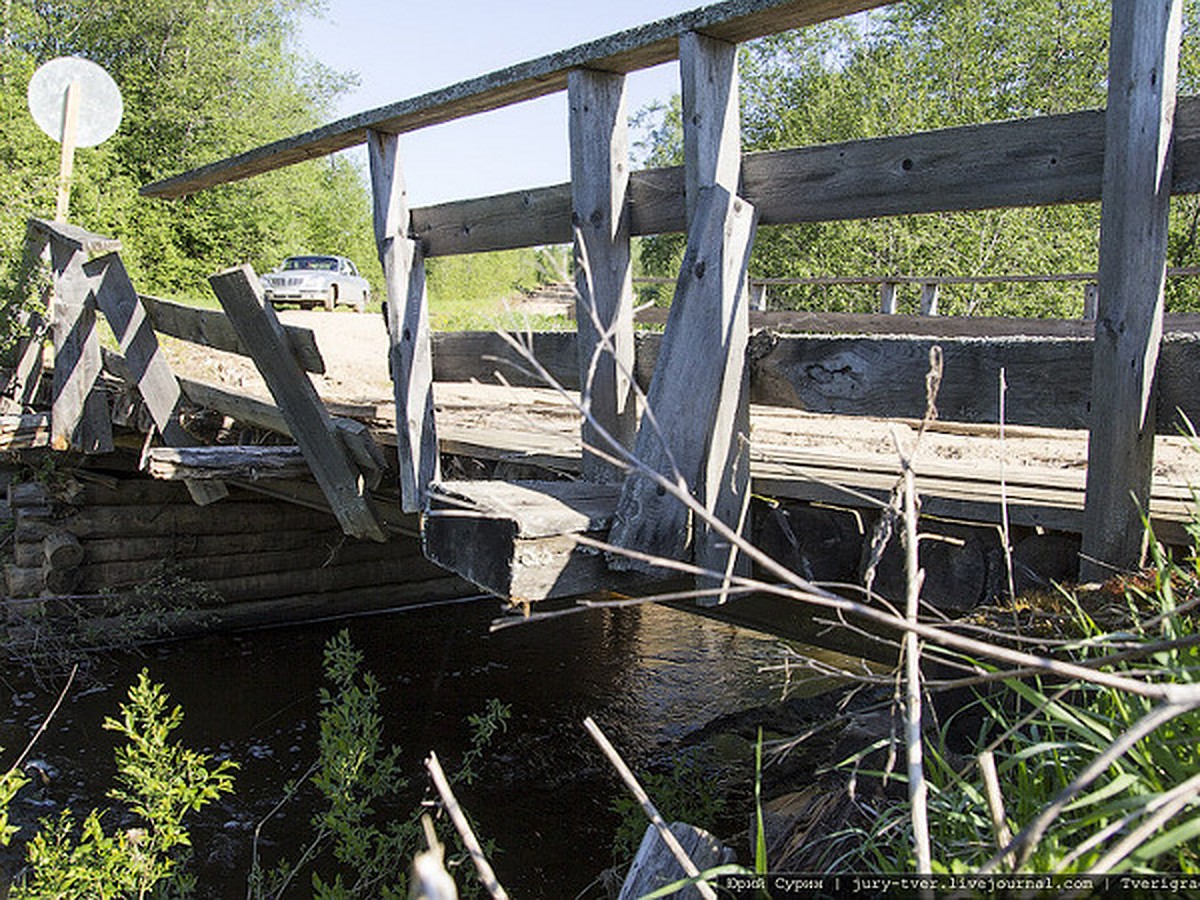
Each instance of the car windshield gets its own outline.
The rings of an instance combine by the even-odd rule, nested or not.
[[[283,266],[283,271],[308,270],[338,271],[338,261],[335,257],[312,256],[300,256],[298,257],[291,257],[285,260]]]

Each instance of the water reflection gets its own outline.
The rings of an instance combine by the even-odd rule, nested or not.
[[[653,765],[677,752],[679,740],[715,717],[777,698],[780,677],[759,675],[758,669],[779,659],[776,638],[662,607],[600,610],[489,634],[488,626],[498,607],[490,600],[312,626],[209,637],[109,660],[104,686],[72,695],[34,753],[56,773],[49,786],[28,792],[16,813],[25,822],[71,804],[77,812],[105,802],[112,771],[113,736],[101,728],[142,666],[186,709],[182,741],[240,761],[235,796],[194,826],[197,862],[211,897],[239,892],[249,865],[252,828],[279,799],[284,782],[299,777],[316,755],[316,724],[323,644],[344,626],[382,684],[386,742],[400,744],[413,789],[392,814],[404,815],[426,790],[421,760],[433,748],[443,760],[454,760],[467,746],[466,718],[493,696],[512,706],[512,718],[474,787],[463,789],[461,798],[486,834],[503,849],[494,866],[514,897],[573,896],[612,861],[609,848],[615,820],[608,808],[617,784],[580,725],[591,714],[635,768]],[[10,696],[0,732],[9,759],[23,746],[54,697],[9,679]],[[268,857],[290,853],[307,830],[308,808],[288,806],[268,829]]]

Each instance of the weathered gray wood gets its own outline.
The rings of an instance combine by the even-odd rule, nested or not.
[[[624,75],[575,69],[568,80],[571,169],[576,246],[576,319],[579,335],[578,368],[592,422],[585,419],[582,429],[584,479],[597,482],[616,482],[623,477],[622,469],[586,449],[593,446],[611,457],[619,456],[619,449],[632,449],[637,427],[636,402],[632,379],[634,357],[632,265],[626,198],[629,176],[628,136]]]
[[[583,534],[602,537],[610,525],[621,487],[583,482],[519,482],[477,481],[437,483],[430,491],[430,508],[422,523],[422,536],[427,557],[488,591],[516,602],[532,602],[555,597],[570,596],[602,588],[622,590],[645,582],[629,573],[610,573],[601,554],[579,545],[576,536]]]
[[[402,510],[416,513],[424,507],[427,485],[441,477],[433,402],[433,366],[424,262],[419,245],[405,236],[409,216],[399,150],[399,137],[372,131],[368,142],[376,244],[387,287],[387,324],[397,426],[397,448]]]
[[[1148,503],[1151,488],[1156,411],[1153,390],[1161,340],[1170,194],[1164,173],[1171,171],[1171,146],[1182,17],[1182,0],[1115,1],[1110,39],[1109,91],[1099,265],[1099,310],[1096,322],[1092,376],[1092,410],[1081,575],[1086,579],[1105,577],[1116,567],[1129,569],[1138,565],[1143,534],[1142,513]]]
[[[58,222],[35,218],[30,218],[28,228],[46,239],[60,244],[70,250],[80,251],[87,256],[118,251],[122,248],[119,240],[94,234],[79,226],[64,222]]]
[[[649,825],[646,831],[618,895],[619,900],[634,900],[687,877],[678,861],[667,847],[655,826]],[[736,861],[736,853],[705,830],[682,822],[672,822],[668,828],[700,872]],[[694,886],[671,894],[679,900],[693,900],[702,896]]]
[[[147,470],[153,478],[167,480],[206,479],[244,479],[254,481],[262,479],[307,477],[309,470],[302,451],[296,446],[232,446],[223,445],[184,448],[176,447],[151,448],[147,457]]]
[[[61,530],[53,532],[45,537],[42,542],[42,555],[45,566],[52,570],[64,570],[78,567],[84,560],[84,551],[82,545],[77,537],[69,531]]]
[[[251,355],[224,314],[218,311],[198,308],[144,295],[138,295],[156,331],[179,339],[244,356]],[[304,371],[316,374],[325,374],[325,364],[311,329],[285,324],[284,328],[291,351]]]
[[[56,450],[74,449],[86,453],[110,452],[113,446],[110,419],[103,394],[92,389],[101,370],[101,358],[92,292],[93,285],[83,268],[85,251],[75,243],[57,239],[58,229],[72,226],[54,225],[50,239],[55,298],[53,305],[52,324],[55,352],[51,445]]]
[[[364,143],[370,131],[399,134],[564,90],[569,72],[578,67],[625,73],[657,65],[676,59],[679,36],[696,30],[732,44],[834,18],[883,4],[884,0],[726,0],[483,76],[415,98],[355,115],[292,138],[285,139],[144,187],[141,192],[146,196],[177,197],[220,184],[241,179]]]
[[[749,287],[746,269],[753,240],[753,210],[745,247],[729,232],[721,255],[743,256],[741,272],[725,270],[723,276],[730,281],[706,299],[714,308],[689,323],[680,318],[675,327],[716,329],[722,353],[707,360],[720,379],[713,417],[708,427],[702,472],[695,486],[696,496],[714,518],[737,532],[749,485],[748,443],[750,431],[749,410],[749,375],[745,365],[749,326]],[[680,38],[684,143],[685,196],[688,215],[690,241],[697,225],[695,217],[704,191],[718,188],[738,200],[741,171],[741,139],[736,45],[692,32]],[[695,563],[712,571],[749,574],[748,560],[731,553],[729,542],[718,536],[705,521],[692,521]],[[701,578],[700,583],[711,587],[711,579]]]
[[[1100,200],[1104,152],[1104,111],[1082,112],[952,128],[901,136],[744,154],[742,161],[743,180],[740,193],[760,210],[760,224],[782,224],[962,210],[1088,202]],[[570,185],[559,185],[417,209],[412,212],[414,226],[428,257],[571,241]],[[630,229],[632,236],[685,231],[683,167],[635,171],[630,181]],[[1174,128],[1175,159],[1172,173],[1173,194],[1200,192],[1200,97],[1179,99]]]
[[[897,282],[882,282],[879,284],[880,296],[880,313],[888,315],[892,315],[897,312],[896,299]]]
[[[705,461],[711,456],[724,463],[727,457],[711,453],[709,438],[718,426],[718,411],[727,391],[726,368],[738,299],[745,298],[745,276],[754,230],[754,208],[717,186],[704,190],[691,234],[647,399],[649,413],[642,418],[634,455],[651,469],[697,493],[706,489]],[[685,507],[644,475],[631,474],[625,482],[610,539],[615,545],[680,560],[691,554],[691,520]],[[613,559],[615,567],[645,567],[628,559]]]
[[[43,570],[40,566],[32,567],[21,567],[8,563],[4,568],[5,597],[10,598],[19,598],[36,597],[41,593],[45,585]]]
[[[44,413],[9,415],[0,416],[0,451],[10,451],[43,447],[48,446],[50,442],[50,416]]]
[[[938,315],[939,286],[936,282],[930,282],[922,284],[919,310],[921,316],[934,316]]]
[[[34,404],[41,381],[44,368],[45,342],[49,325],[40,315],[22,309],[16,316],[17,324],[27,332],[18,340],[14,353],[16,364],[0,389],[0,411],[6,414],[18,414],[30,409]]]
[[[361,473],[348,457],[336,429],[307,376],[296,363],[274,310],[263,301],[257,277],[247,265],[211,276],[210,282],[231,321],[248,347],[292,434],[301,448],[316,479],[344,530],[351,535],[383,541],[386,537],[364,496]]]
[[[681,36],[679,42],[684,130],[684,167],[686,222],[691,223],[698,207],[700,191],[716,184],[735,197],[739,193],[741,170],[741,144],[736,45],[693,32]]]

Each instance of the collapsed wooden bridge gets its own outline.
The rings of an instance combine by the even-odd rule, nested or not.
[[[340,416],[322,403],[307,376],[324,366],[310,332],[281,325],[246,266],[210,279],[225,315],[138,296],[120,264],[116,243],[68,225],[32,222],[26,256],[31,265],[48,242],[55,276],[53,410],[48,422],[12,423],[56,447],[90,453],[111,447],[111,415],[98,398],[102,371],[143,403],[162,446],[146,448],[147,467],[157,477],[184,479],[196,503],[219,503],[226,481],[333,511],[345,534],[376,541],[420,529],[427,557],[495,593],[523,602],[633,585],[660,574],[644,557],[690,560],[711,573],[744,572],[744,560],[649,475],[619,464],[626,453],[666,479],[683,482],[708,512],[735,530],[745,529],[751,494],[854,506],[885,495],[895,474],[877,461],[812,455],[785,444],[780,418],[817,414],[919,419],[926,413],[925,374],[932,346],[940,346],[946,372],[937,401],[940,422],[1000,423],[999,376],[1007,383],[1003,420],[1009,424],[1090,431],[1087,474],[1039,472],[1006,484],[1013,523],[1083,533],[1084,575],[1136,563],[1145,509],[1162,537],[1180,539],[1192,498],[1185,478],[1152,480],[1154,436],[1175,434],[1200,412],[1200,326],[1191,318],[1162,316],[1168,193],[1200,192],[1200,99],[1174,97],[1180,23],[1156,4],[1115,3],[1109,109],[743,156],[739,147],[737,43],[880,5],[870,0],[731,0],[347,119],[146,187],[146,196],[176,197],[366,142],[369,149],[377,246],[386,279],[395,418]],[[836,316],[751,318],[746,286],[749,257],[757,225],[1099,200],[1103,204],[1097,322]],[[570,106],[571,183],[416,210],[405,205],[399,134],[564,89]],[[577,333],[535,334],[513,342],[493,334],[431,334],[424,283],[426,257],[571,241],[577,246]],[[438,420],[437,384],[498,379],[513,389],[556,385],[583,396],[587,417],[560,416],[556,428],[458,429]],[[676,58],[681,64],[685,165],[630,173],[623,75]],[[635,331],[630,237],[686,231],[687,248],[663,333]],[[171,374],[154,332],[250,355],[272,393],[273,405]],[[918,463],[925,514],[981,522],[998,522],[1000,473]],[[178,424],[183,399],[293,438],[294,448],[203,447]],[[446,480],[440,453],[519,463],[557,476],[540,480]],[[13,412],[27,413],[42,351],[34,337],[6,391]],[[110,323],[121,353],[103,353],[94,333],[97,309]],[[608,556],[580,543],[581,534],[618,548]]]

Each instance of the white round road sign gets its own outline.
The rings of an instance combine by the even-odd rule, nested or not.
[[[27,93],[30,111],[35,121],[46,134],[59,143],[63,138],[64,114],[67,90],[73,81],[78,84],[79,98],[75,142],[78,147],[89,147],[98,145],[112,135],[118,128],[122,118],[123,104],[119,88],[104,69],[91,61],[77,57],[59,57],[40,66],[30,80]]]

